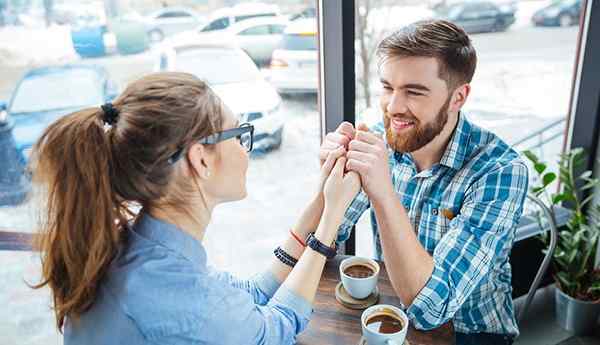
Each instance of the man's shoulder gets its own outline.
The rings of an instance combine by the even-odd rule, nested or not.
[[[518,151],[493,132],[483,128],[471,122],[471,126],[470,141],[469,145],[471,149],[466,166],[473,171],[481,173],[491,173],[500,169],[515,169],[522,173],[523,169],[527,170],[527,166]]]

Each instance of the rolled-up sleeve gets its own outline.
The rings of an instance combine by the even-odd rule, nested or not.
[[[484,175],[470,186],[459,215],[451,221],[449,229],[433,252],[434,270],[429,280],[413,301],[407,312],[416,328],[426,330],[438,327],[450,320],[474,290],[488,274],[496,259],[505,260],[500,256],[507,256],[513,241],[515,228],[521,216],[528,185],[528,168],[520,161],[514,161],[497,168]]]
[[[156,325],[150,324],[142,325],[145,338],[157,344],[182,345],[186,344],[235,345],[239,344],[258,345],[293,345],[296,341],[296,336],[307,327],[312,311],[311,305],[304,299],[281,285],[266,305],[255,304],[254,297],[243,288],[238,288],[228,280],[220,279],[229,275],[219,274],[220,278],[216,280],[212,279],[196,278],[196,284],[180,285],[177,294],[182,303],[178,307],[177,313],[173,313],[174,319],[163,320]]]
[[[260,305],[264,305],[268,303],[280,286],[281,284],[269,270],[256,275],[249,280],[239,279],[227,272],[219,271],[210,268],[210,274],[213,278],[231,286],[246,291],[252,296],[255,303]]]

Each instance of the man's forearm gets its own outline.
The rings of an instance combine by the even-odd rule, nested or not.
[[[378,201],[372,199],[372,205],[376,215],[387,271],[395,291],[405,306],[409,306],[431,277],[434,266],[433,259],[420,243],[414,230],[406,211],[394,193],[388,197]]]

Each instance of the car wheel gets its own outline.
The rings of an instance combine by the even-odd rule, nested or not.
[[[559,25],[562,27],[566,27],[571,26],[573,21],[571,17],[567,14],[562,14],[559,18]]]
[[[158,29],[153,29],[155,30],[151,30],[148,34],[149,39],[151,43],[156,43],[160,42],[164,39],[164,35],[162,31]]]

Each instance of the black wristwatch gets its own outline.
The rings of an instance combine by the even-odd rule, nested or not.
[[[306,241],[308,247],[323,255],[328,259],[330,259],[334,258],[337,254],[335,247],[330,247],[324,244],[320,241],[314,236],[314,233],[310,233]]]

